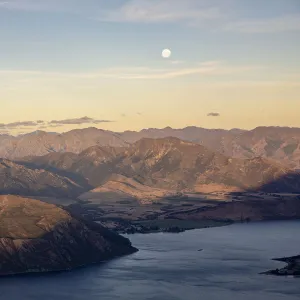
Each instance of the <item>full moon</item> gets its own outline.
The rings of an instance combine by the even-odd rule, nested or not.
[[[164,49],[162,52],[162,57],[165,58],[169,58],[171,55],[172,54],[170,49]]]

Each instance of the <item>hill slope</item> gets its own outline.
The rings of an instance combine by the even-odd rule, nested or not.
[[[29,168],[25,166],[8,160],[0,159],[0,194],[14,194],[35,196],[37,195],[44,196],[67,197],[74,197],[85,191],[85,188],[77,183],[66,177],[63,177],[55,173],[47,171],[43,169]]]
[[[170,190],[198,192],[253,190],[261,188],[265,191],[290,192],[300,192],[299,174],[276,162],[263,158],[242,159],[230,158],[220,153],[212,151],[201,145],[180,140],[176,138],[165,138],[161,139],[142,139],[130,146],[117,151],[112,147],[109,151],[93,147],[76,156],[72,155],[71,164],[64,164],[65,155],[60,155],[54,160],[48,156],[37,158],[33,157],[25,159],[27,163],[43,168],[51,166],[60,169],[62,164],[65,171],[82,176],[94,187],[98,187],[106,183],[113,174],[119,174],[132,179],[144,185],[155,188]],[[268,183],[277,181],[277,187]]]
[[[118,201],[123,200],[123,201],[130,200],[136,200],[142,203],[145,203],[168,197],[176,196],[175,190],[174,192],[162,189],[155,188],[144,185],[131,178],[126,177],[118,174],[115,174],[110,177],[110,179],[102,185],[86,193],[82,194],[79,198],[81,200],[85,200],[92,201],[99,200],[103,201],[108,200],[112,202],[118,200]]]
[[[134,252],[136,249],[131,246],[129,240],[111,232],[95,223],[91,223],[81,219],[76,219],[64,210],[53,205],[44,203],[36,200],[13,196],[0,196],[0,275],[7,275],[21,273],[66,270],[88,264],[95,263],[118,256]]]

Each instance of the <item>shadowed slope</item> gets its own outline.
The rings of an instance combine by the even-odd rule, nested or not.
[[[69,197],[74,197],[85,191],[84,187],[69,178],[61,176],[55,173],[47,171],[43,169],[35,168],[30,168],[20,164],[7,160],[0,159],[0,194],[15,194],[37,196],[37,195],[42,196]]]
[[[109,231],[98,224],[81,219],[76,218],[66,211],[54,205],[48,204],[35,200],[14,196],[6,196],[0,196],[0,275],[7,275],[20,273],[58,271],[71,269],[88,264],[95,263],[118,256],[132,253],[136,251],[127,239]]]
[[[96,187],[103,185],[109,179],[112,174],[119,174],[132,179],[149,187],[190,192],[237,191],[255,189],[267,183],[279,179],[293,171],[289,168],[266,158],[239,159],[231,158],[210,150],[198,144],[184,141],[171,137],[160,139],[143,139],[126,148],[114,148],[92,147],[78,155],[68,154],[70,157],[66,163],[66,154],[55,154],[56,158],[52,160],[53,154],[42,157],[33,157],[24,159],[25,162],[40,168],[54,168],[83,177],[91,186]],[[287,177],[280,185],[280,191],[300,192],[299,184],[293,179]]]

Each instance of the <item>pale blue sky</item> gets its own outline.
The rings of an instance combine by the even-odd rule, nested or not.
[[[97,119],[102,115],[104,119],[115,119],[115,123],[105,124],[105,128],[120,129],[139,129],[143,127],[180,126],[189,125],[191,119],[197,126],[216,127],[251,127],[260,125],[258,120],[253,117],[247,126],[238,117],[231,122],[218,118],[207,118],[201,124],[192,109],[181,121],[174,111],[174,119],[167,117],[168,110],[166,105],[165,116],[158,121],[153,119],[154,111],[143,122],[136,117],[129,118],[128,107],[135,106],[134,111],[149,110],[152,101],[154,106],[164,101],[171,105],[174,97],[167,91],[181,88],[183,95],[190,95],[190,100],[200,111],[204,106],[206,111],[201,111],[201,117],[216,109],[229,115],[223,99],[232,99],[233,89],[224,94],[223,85],[236,84],[238,92],[243,85],[247,85],[243,92],[248,93],[246,88],[257,91],[254,96],[266,104],[273,99],[279,105],[283,105],[283,100],[290,101],[290,110],[295,111],[293,105],[299,105],[300,59],[300,0],[106,0],[0,0],[0,100],[7,108],[6,113],[0,113],[0,123],[19,121],[35,118],[53,119],[82,117],[81,112]],[[297,125],[286,110],[287,116],[282,115],[278,125]],[[173,53],[169,60],[161,59],[161,50],[169,47]],[[270,118],[261,122],[272,125],[279,118],[275,111]],[[204,92],[210,83],[219,84],[214,92]],[[117,86],[124,97],[123,105],[114,93]],[[64,100],[67,105],[75,103],[73,110],[58,107]],[[148,90],[155,94],[155,100],[143,96]],[[177,113],[181,113],[185,99],[180,106],[179,99]],[[207,85],[199,90],[197,83]],[[120,115],[127,114],[126,123]],[[34,106],[33,111],[29,111],[28,106]],[[251,101],[250,95],[243,101]],[[271,91],[261,90],[273,87]]]

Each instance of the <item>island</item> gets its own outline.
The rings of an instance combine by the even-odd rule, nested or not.
[[[284,268],[272,270],[262,273],[267,275],[286,276],[300,276],[300,255],[295,256],[290,257],[276,258],[272,259],[276,261],[284,262],[287,264]]]
[[[83,266],[100,262],[120,256],[134,253],[138,250],[133,247],[128,239],[113,232],[96,223],[80,218],[75,217],[64,209],[52,204],[45,203],[38,200],[16,196],[8,195],[4,195],[0,197],[0,274],[1,276],[25,273],[58,271],[69,270]]]

